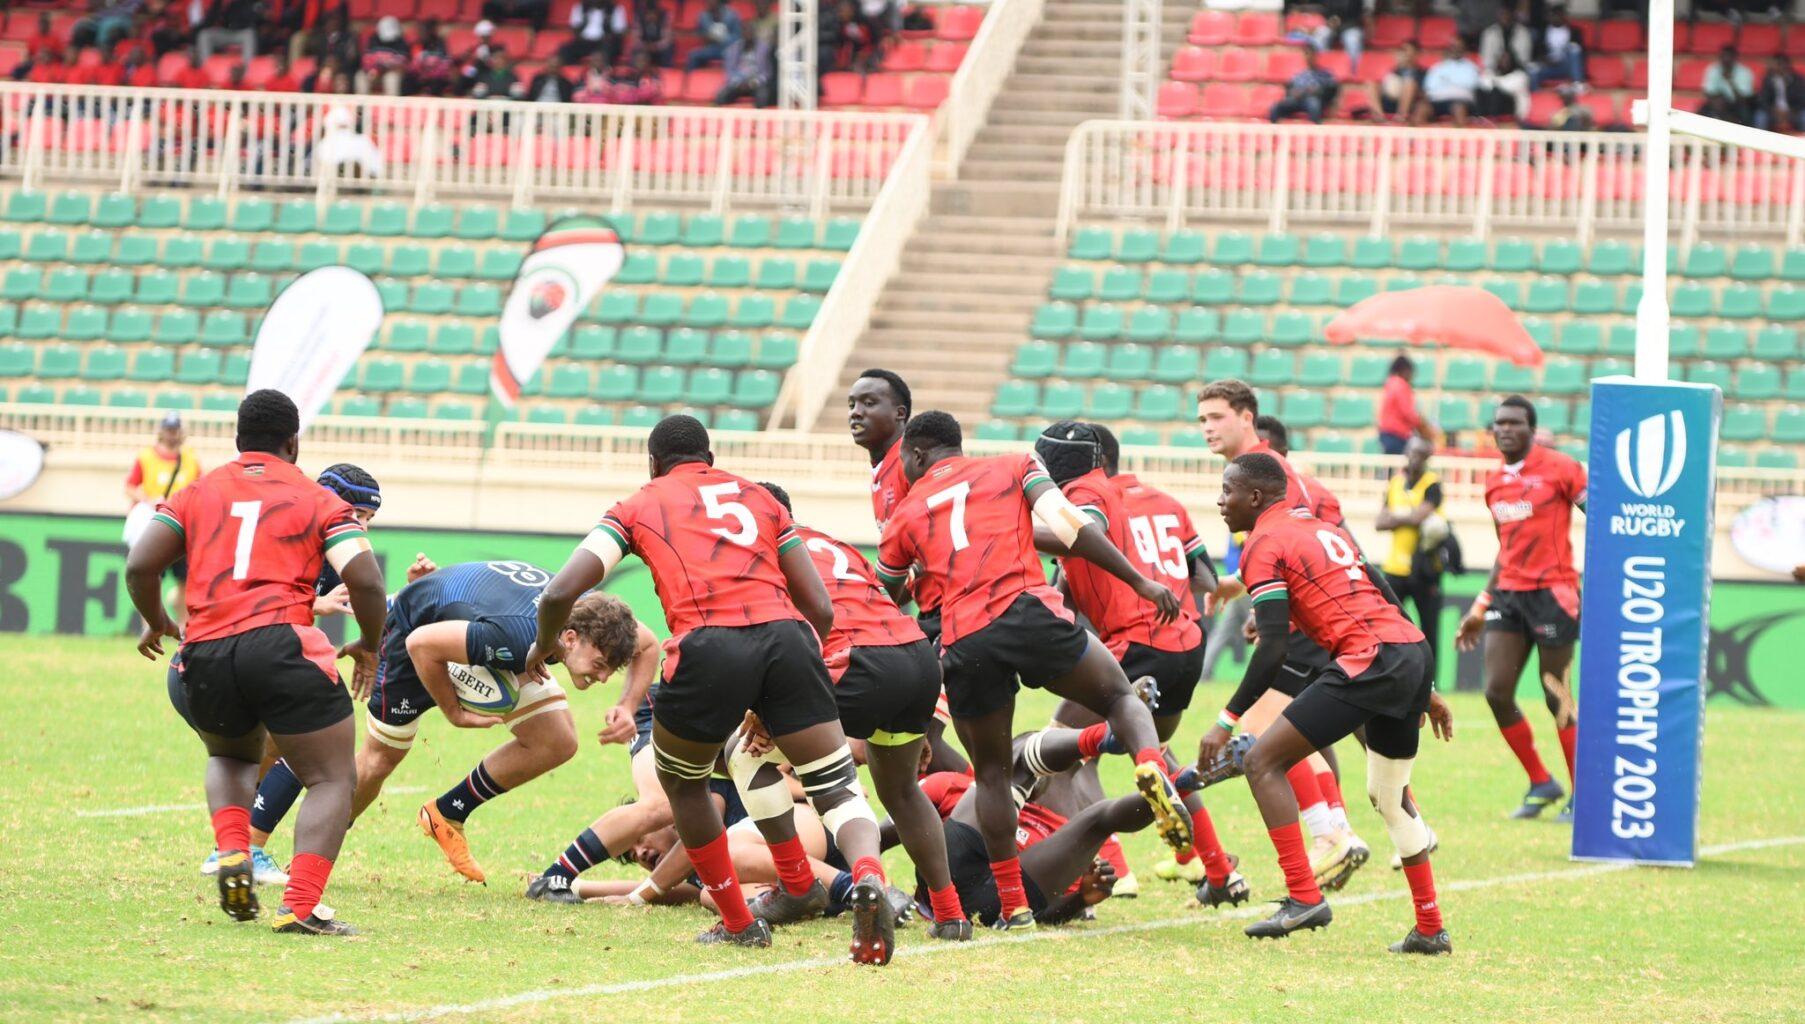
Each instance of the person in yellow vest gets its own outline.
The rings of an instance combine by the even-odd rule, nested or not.
[[[1405,448],[1405,466],[1391,475],[1384,505],[1377,516],[1376,529],[1391,533],[1391,546],[1380,567],[1400,600],[1413,602],[1418,623],[1430,644],[1432,673],[1439,660],[1441,611],[1443,603],[1442,576],[1446,568],[1442,554],[1442,542],[1447,538],[1448,526],[1439,513],[1443,498],[1439,475],[1427,467],[1434,446],[1421,436],[1411,438]]]
[[[178,413],[171,412],[160,422],[155,442],[140,451],[128,471],[124,490],[129,506],[126,529],[126,540],[128,545],[159,502],[166,501],[197,480],[203,471],[199,460],[187,445],[184,425]],[[175,585],[165,596],[165,601],[178,621],[184,616],[186,569],[185,559],[176,562],[169,571]]]

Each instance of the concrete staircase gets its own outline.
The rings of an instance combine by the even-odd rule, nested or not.
[[[1081,121],[1117,116],[1122,10],[1119,4],[1094,0],[1047,0],[1043,20],[1031,34],[966,158],[958,181],[936,183],[930,214],[906,246],[901,264],[841,374],[844,388],[867,366],[892,368],[910,382],[918,409],[940,408],[957,415],[969,428],[987,417],[990,404],[1061,257],[1054,236],[1065,144]],[[1167,0],[1163,16],[1165,62],[1182,42],[1196,0]],[[836,405],[830,405],[821,428],[833,429]]]

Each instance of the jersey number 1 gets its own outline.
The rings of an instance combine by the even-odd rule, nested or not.
[[[230,517],[241,520],[236,541],[232,580],[242,580],[247,578],[255,531],[260,515],[262,501],[241,501],[232,503],[230,507]]]
[[[962,482],[927,498],[925,504],[930,509],[950,503],[952,508],[949,520],[953,551],[961,551],[970,545],[965,526],[965,516],[966,502],[970,489],[969,482]]]

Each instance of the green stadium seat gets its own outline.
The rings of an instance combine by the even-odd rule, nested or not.
[[[1724,276],[1729,273],[1729,256],[1723,249],[1709,242],[1697,242],[1686,254],[1679,271],[1687,278],[1708,278]]]
[[[1773,440],[1786,444],[1798,444],[1805,443],[1805,409],[1795,405],[1788,405],[1777,411],[1774,417],[1772,435]],[[1760,456],[1772,448],[1766,448],[1757,453],[1757,464],[1760,465]],[[1795,459],[1791,464],[1773,468],[1791,468],[1797,464]],[[1794,369],[1793,374],[1803,372]]]
[[[393,398],[388,401],[386,411],[386,418],[397,419],[422,420],[428,417],[428,405],[423,399],[413,398]]]
[[[1474,399],[1451,396],[1443,396],[1437,404],[1436,421],[1443,430],[1454,431],[1474,430],[1479,425],[1479,416]]]
[[[986,420],[978,425],[974,434],[975,438],[980,441],[1003,442],[1010,442],[1016,440],[1016,428],[1014,424],[1000,420]]]
[[[1307,388],[1333,388],[1342,385],[1344,378],[1344,370],[1340,357],[1328,352],[1308,352],[1303,355],[1300,369],[1297,378],[1297,384]]]
[[[175,375],[176,359],[175,352],[168,348],[150,348],[137,350],[126,375],[127,379],[140,382],[159,383],[173,379]]]
[[[1125,327],[1124,316],[1121,308],[1112,304],[1103,303],[1086,306],[1079,325],[1079,336],[1086,341],[1098,342],[1114,340],[1120,337]]]
[[[741,255],[731,254],[716,257],[709,263],[706,282],[710,288],[729,288],[736,289],[752,287],[752,273],[750,261]]]
[[[1525,330],[1541,349],[1546,352],[1552,350],[1555,345],[1555,326],[1553,322],[1538,316],[1527,316],[1522,318],[1521,322]]]
[[[709,331],[686,328],[672,329],[665,338],[664,358],[667,363],[682,366],[695,365],[704,361],[708,349]]]
[[[1740,358],[1748,354],[1748,332],[1746,327],[1733,324],[1717,324],[1706,331],[1703,337],[1701,353],[1707,358],[1727,360]]]
[[[1574,285],[1570,308],[1573,313],[1584,315],[1599,315],[1611,313],[1616,309],[1617,295],[1616,286],[1611,282],[1595,278],[1582,278]]]
[[[1537,269],[1537,258],[1533,242],[1519,237],[1507,237],[1496,240],[1492,246],[1488,265],[1492,270],[1502,273],[1523,273]]]
[[[25,254],[26,259],[41,263],[62,262],[68,259],[70,236],[65,232],[58,230],[47,230],[34,233],[27,242]]]
[[[565,412],[561,407],[536,405],[527,410],[524,422],[534,425],[557,426],[567,425],[568,419]]]
[[[405,377],[405,367],[403,363],[391,359],[377,358],[363,361],[358,385],[364,391],[376,393],[390,393],[402,390]]]
[[[0,260],[17,260],[23,255],[24,247],[23,234],[19,231],[7,228],[0,228]]]
[[[33,298],[38,295],[42,281],[42,271],[35,265],[13,267],[7,270],[4,278],[0,280],[0,298],[13,301],[20,301]]]
[[[823,294],[830,290],[840,271],[840,261],[831,259],[815,259],[808,262],[800,287],[804,292]]]
[[[1300,390],[1285,392],[1281,404],[1281,417],[1288,427],[1294,429],[1310,429],[1324,425],[1327,421],[1327,403],[1323,394],[1315,391]]]
[[[1102,383],[1092,388],[1087,399],[1085,416],[1094,420],[1113,421],[1127,418],[1133,407],[1135,396],[1134,390],[1126,385],[1115,383]]]
[[[292,199],[283,203],[277,210],[273,224],[273,231],[283,234],[302,234],[315,232],[319,225],[319,213],[317,205],[313,200],[299,199]]]
[[[1291,385],[1295,377],[1295,367],[1294,356],[1288,352],[1268,348],[1256,352],[1253,357],[1246,378],[1249,383],[1264,387],[1278,387]]]
[[[638,296],[632,291],[604,290],[595,306],[589,315],[589,319],[602,324],[624,324],[634,321],[638,315]]]
[[[222,360],[219,379],[221,384],[241,388],[247,383],[250,365],[250,356],[242,352],[226,352]]]
[[[474,276],[487,281],[510,281],[517,275],[524,257],[520,249],[492,247],[483,251]]]
[[[1673,294],[1671,304],[1671,315],[1680,318],[1705,318],[1713,315],[1714,298],[1711,289],[1696,282],[1686,281],[1678,285]]]
[[[775,402],[782,383],[782,376],[773,372],[762,370],[747,370],[736,375],[733,392],[730,400],[731,404],[743,409],[760,409],[768,407]]]
[[[82,350],[76,346],[65,344],[55,344],[40,347],[37,362],[37,376],[46,379],[65,379],[79,377],[82,365]]]
[[[1153,360],[1153,349],[1141,344],[1124,344],[1110,347],[1103,375],[1111,381],[1128,382],[1147,380],[1151,376]]]
[[[1157,259],[1159,250],[1159,238],[1156,232],[1146,229],[1130,228],[1123,231],[1117,240],[1115,252],[1116,261],[1124,263],[1145,263]]]
[[[1211,262],[1218,265],[1235,267],[1247,265],[1253,261],[1257,247],[1252,236],[1244,232],[1236,231],[1227,231],[1216,235],[1211,254]]]
[[[1799,468],[1799,458],[1791,451],[1766,447],[1759,450],[1755,455],[1754,461],[1756,468],[1777,470],[1792,471]]]
[[[1204,261],[1206,252],[1206,240],[1202,234],[1186,230],[1179,230],[1167,236],[1164,241],[1160,253],[1160,261],[1167,264],[1183,266],[1191,266]]]
[[[99,390],[85,385],[79,385],[65,388],[59,400],[60,404],[67,406],[88,407],[100,407],[103,403],[103,396]]]
[[[712,366],[735,369],[752,365],[753,337],[745,332],[734,330],[723,330],[714,333],[708,344],[704,359],[706,363]]]
[[[453,393],[467,395],[480,395],[489,393],[489,378],[490,368],[488,364],[480,361],[465,361],[457,364],[456,371],[449,388]],[[522,394],[533,393],[540,375],[536,374],[534,378],[522,387]]]
[[[1564,312],[1567,308],[1568,300],[1568,281],[1564,278],[1542,276],[1531,282],[1521,308],[1525,312],[1535,314]]]
[[[1587,379],[1610,376],[1626,375],[1630,372],[1631,364],[1628,360],[1614,359],[1606,359],[1593,360]]]
[[[450,314],[457,291],[449,284],[436,280],[419,281],[412,289],[406,307],[411,312],[427,315],[443,315]]]
[[[611,406],[587,405],[578,409],[573,416],[571,421],[573,425],[589,427],[609,427],[615,425],[616,421],[615,411]]]
[[[381,339],[381,347],[390,352],[424,352],[428,348],[431,332],[429,325],[422,321],[409,319],[388,319],[386,323],[385,337]]]
[[[1065,377],[1085,378],[1101,376],[1105,365],[1106,351],[1102,345],[1088,342],[1079,342],[1065,346],[1059,372]]]
[[[426,350],[436,355],[467,355],[475,353],[476,349],[475,331],[471,325],[458,322],[447,322],[439,325],[433,333]]]
[[[644,405],[633,405],[626,409],[621,416],[621,426],[649,429],[654,426],[663,418],[663,414],[659,409]]]
[[[243,314],[224,310],[214,310],[207,314],[199,329],[199,339],[203,344],[222,347],[248,344],[251,340],[248,325]],[[163,324],[159,321],[159,331]]]
[[[184,352],[180,357],[174,379],[181,383],[199,385],[214,384],[220,377],[220,356],[218,352],[205,350]]]
[[[514,242],[532,242],[544,231],[548,220],[543,210],[528,208],[511,208],[506,211],[499,234],[502,240]]]
[[[69,341],[95,341],[105,336],[107,317],[105,310],[99,306],[83,304],[69,309],[62,331],[62,339]]]
[[[1168,268],[1155,268],[1149,272],[1142,296],[1148,303],[1173,304],[1187,302],[1191,287],[1190,275],[1186,271]]]
[[[32,348],[18,343],[0,343],[0,377],[13,378],[30,376],[35,370],[35,361]]]
[[[86,225],[93,214],[92,201],[86,192],[60,192],[51,199],[46,219],[48,223],[66,226]]]
[[[215,197],[197,195],[189,199],[183,219],[183,227],[189,231],[202,232],[216,232],[225,229],[229,212],[224,201]]]
[[[1379,289],[1378,282],[1375,278],[1352,273],[1340,276],[1336,281],[1336,290],[1333,304],[1344,307],[1351,306],[1378,293]]]
[[[1305,240],[1301,261],[1303,266],[1313,268],[1330,268],[1344,266],[1348,261],[1347,247],[1341,235],[1329,232],[1324,232],[1312,235]]]
[[[275,273],[287,271],[293,268],[295,251],[289,242],[277,240],[259,240],[253,244],[247,265],[252,269],[264,273]]]
[[[599,401],[609,401],[616,402],[630,400],[639,391],[639,371],[633,366],[613,365],[602,368],[596,373],[591,392],[591,397]]]
[[[440,278],[470,278],[476,276],[477,264],[477,251],[467,246],[447,246],[438,249],[433,265],[433,274]]]
[[[1675,358],[1688,359],[1697,357],[1701,354],[1702,346],[1701,336],[1696,325],[1687,324],[1669,323],[1669,352]]]
[[[179,300],[183,305],[200,308],[215,307],[223,304],[226,294],[226,281],[222,275],[212,272],[202,272],[183,278]],[[141,294],[140,301],[145,301]]]
[[[201,322],[199,314],[192,310],[182,309],[166,312],[159,316],[152,331],[150,340],[166,345],[182,345],[199,341],[201,334]]]
[[[767,333],[760,339],[754,362],[757,367],[767,369],[786,370],[796,364],[798,358],[799,342],[795,335],[782,333]]]
[[[637,326],[620,332],[615,358],[623,362],[636,364],[650,363],[660,358],[662,350],[662,336],[660,332],[649,327]]]
[[[106,405],[110,408],[144,409],[149,407],[149,395],[140,389],[124,389],[114,388],[106,395]]]
[[[54,389],[38,384],[29,384],[20,388],[14,397],[14,401],[20,404],[28,404],[51,405],[57,403],[57,395]]]
[[[23,307],[16,330],[17,337],[26,340],[40,340],[56,337],[62,329],[62,307],[33,302]]]
[[[1522,286],[1517,280],[1510,278],[1493,278],[1485,281],[1482,286],[1486,291],[1500,299],[1508,307],[1513,310],[1522,310],[1524,303]]]
[[[1223,340],[1231,344],[1250,345],[1263,339],[1266,332],[1266,318],[1259,312],[1249,309],[1237,309],[1230,312],[1223,320]]]
[[[1578,273],[1584,267],[1585,249],[1578,242],[1570,239],[1552,239],[1543,243],[1535,269],[1545,274],[1558,275],[1570,275]]]
[[[1767,299],[1766,314],[1769,319],[1781,321],[1796,321],[1805,318],[1805,290],[1789,284],[1774,287],[1769,293]]]
[[[43,192],[29,192],[21,190],[13,192],[8,198],[5,208],[4,216],[6,220],[21,223],[31,223],[41,221],[47,216],[48,197]]]
[[[1073,383],[1055,380],[1047,383],[1042,390],[1041,399],[1037,412],[1039,416],[1052,420],[1075,419],[1082,415],[1087,397],[1084,387]]]
[[[1762,296],[1759,288],[1740,282],[1736,282],[1726,286],[1719,294],[1717,314],[1725,319],[1752,319],[1760,316],[1762,309]]]
[[[1501,361],[1492,366],[1490,388],[1495,393],[1526,393],[1536,390],[1537,384],[1536,374],[1534,368]]]
[[[500,290],[491,284],[465,284],[458,289],[452,311],[459,316],[488,319],[499,317],[502,311],[504,299]]]
[[[664,292],[653,292],[645,295],[637,317],[640,322],[649,326],[667,327],[676,325],[683,317],[684,305],[682,296],[676,293]]]
[[[1158,344],[1169,340],[1172,332],[1172,315],[1169,309],[1159,306],[1141,306],[1134,311],[1129,320],[1125,336],[1129,341],[1145,345]]]
[[[1182,394],[1179,389],[1161,384],[1142,388],[1136,397],[1133,413],[1135,419],[1152,422],[1169,422],[1187,418],[1182,405]]]
[[[1639,268],[1639,262],[1632,246],[1625,242],[1609,240],[1594,241],[1587,263],[1587,271],[1601,277],[1623,276],[1635,273]]]
[[[182,280],[175,275],[159,270],[147,270],[137,275],[135,298],[138,303],[146,305],[163,305],[174,304],[178,299]]]
[[[496,207],[485,205],[472,205],[461,208],[453,232],[454,237],[465,240],[484,241],[495,238],[500,229],[500,213]]]
[[[1570,395],[1579,393],[1585,389],[1588,378],[1585,362],[1562,358],[1552,358],[1545,363],[1541,385],[1541,392],[1551,395]]]
[[[386,269],[389,274],[398,277],[425,277],[431,272],[432,250],[425,246],[414,244],[400,244],[389,249],[386,262]]]
[[[753,432],[760,429],[760,420],[757,414],[747,409],[723,409],[716,414],[713,430],[731,432]]]
[[[702,284],[705,273],[705,264],[700,256],[692,253],[679,252],[673,254],[665,261],[660,277],[660,283],[668,287],[696,287]]]
[[[1755,358],[1765,360],[1788,360],[1797,358],[1799,354],[1796,331],[1780,325],[1765,325],[1755,333],[1751,353]]]
[[[852,247],[860,231],[860,222],[857,218],[837,217],[828,221],[822,228],[819,244],[820,249],[847,253]]]
[[[123,306],[115,309],[110,317],[106,336],[109,341],[121,343],[136,343],[150,340],[154,320],[148,311],[137,307]]]
[[[1805,248],[1787,248],[1782,255],[1779,277],[1784,280],[1791,281],[1805,281]]]
[[[1151,370],[1152,379],[1167,383],[1184,383],[1198,379],[1201,366],[1197,348],[1182,346],[1171,346],[1159,350]]]
[[[1720,436],[1723,440],[1742,442],[1755,441],[1764,438],[1768,428],[1767,415],[1761,407],[1739,403],[1728,403],[1725,408],[1720,426]]]
[[[87,265],[110,263],[113,250],[112,234],[104,231],[87,231],[72,235],[68,260],[73,263]]]
[[[690,300],[680,321],[691,328],[711,329],[725,325],[729,319],[730,311],[728,299],[719,293],[710,291],[695,295]]]
[[[1732,379],[1731,369],[1724,364],[1707,361],[1693,362],[1683,375],[1685,380],[1695,383],[1716,385],[1720,390],[1728,392]]]
[[[408,233],[411,237],[419,239],[439,239],[450,235],[455,218],[455,214],[451,207],[441,204],[430,204],[414,210]]]
[[[1777,398],[1781,395],[1781,375],[1778,368],[1766,365],[1755,364],[1744,366],[1736,372],[1733,393],[1738,397],[1745,400],[1758,401]]]
[[[441,421],[460,422],[473,421],[477,416],[476,407],[470,403],[453,401],[442,401],[431,404],[430,418]]]
[[[1030,340],[1018,348],[1009,371],[1014,377],[1036,379],[1050,376],[1056,371],[1059,352],[1059,347],[1046,341]]]
[[[769,217],[759,214],[744,214],[735,218],[730,229],[727,244],[732,247],[756,249],[770,246],[772,239],[772,225]]]
[[[444,360],[434,359],[427,359],[412,364],[407,377],[407,390],[413,394],[435,395],[451,390],[453,372],[452,365]]]
[[[613,279],[613,283],[619,285],[644,285],[657,282],[659,274],[659,262],[656,253],[640,250],[635,250],[628,253],[620,270]]]
[[[725,225],[723,219],[717,215],[706,213],[700,213],[689,216],[680,237],[680,244],[690,248],[711,248],[723,245],[725,240]]]
[[[200,266],[203,250],[203,241],[196,235],[181,235],[169,238],[163,243],[161,251],[155,261],[164,269],[188,269]]]
[[[788,250],[810,249],[815,247],[816,223],[806,218],[797,216],[787,216],[778,223],[776,236],[771,243],[774,248]],[[646,243],[646,239],[640,238],[639,242]],[[676,240],[673,234],[672,241]]]
[[[1293,306],[1326,306],[1334,304],[1334,279],[1326,275],[1311,273],[1303,273],[1291,279],[1289,293],[1289,304]]]
[[[388,257],[386,251],[380,246],[372,243],[360,242],[346,245],[343,250],[343,264],[362,273],[372,276],[383,273]],[[339,262],[336,242],[304,242],[303,253],[320,254],[325,246],[331,246],[334,252],[334,257],[330,262]],[[316,245],[323,248],[309,248]]]
[[[1201,376],[1205,380],[1217,380],[1229,378],[1245,378],[1249,370],[1249,358],[1246,349],[1226,347],[1217,347],[1209,350],[1205,357]]]
[[[1360,428],[1370,429],[1375,420],[1375,408],[1373,399],[1369,395],[1342,392],[1337,394],[1327,420],[1327,425],[1343,429]]]
[[[1313,318],[1306,314],[1286,309],[1274,315],[1270,329],[1270,342],[1276,346],[1295,347],[1305,345],[1317,340],[1318,334],[1316,323]]]
[[[1193,281],[1192,300],[1196,305],[1211,306],[1227,305],[1233,302],[1236,285],[1235,275],[1227,271],[1214,268],[1198,272]]]
[[[1104,270],[1096,291],[1096,297],[1107,302],[1120,302],[1138,299],[1142,290],[1142,276],[1139,270],[1118,264]],[[1054,296],[1062,298],[1067,296]]]
[[[335,411],[338,416],[375,417],[380,415],[382,410],[380,401],[372,397],[354,394],[345,396],[337,401]]]
[[[1486,265],[1488,258],[1487,246],[1482,239],[1466,237],[1449,239],[1441,265],[1443,269],[1456,272],[1468,272],[1480,270]]]
[[[797,264],[792,260],[784,257],[766,257],[760,261],[752,286],[762,290],[781,291],[793,290],[797,286],[798,278]]]
[[[145,197],[140,205],[135,219],[138,227],[149,230],[161,230],[173,228],[179,224],[182,212],[181,204],[177,196],[165,194],[153,194]]]
[[[1173,328],[1173,340],[1178,343],[1192,345],[1204,345],[1219,337],[1221,324],[1219,311],[1194,306],[1179,310]]]
[[[1387,277],[1384,282],[1382,290],[1386,292],[1403,291],[1410,290],[1422,287],[1429,283],[1415,274],[1398,274]]]
[[[679,239],[682,228],[681,218],[677,214],[666,211],[649,211],[641,219],[633,235],[632,240],[642,245],[657,246],[675,245]]]
[[[1633,321],[1620,321],[1612,324],[1606,338],[1602,351],[1608,354],[1627,356],[1635,354],[1636,326]]]
[[[1436,269],[1441,266],[1441,244],[1437,239],[1420,235],[1405,237],[1398,245],[1394,265],[1401,269],[1419,271]]]
[[[1078,321],[1077,309],[1073,305],[1063,302],[1041,304],[1037,309],[1030,326],[1030,335],[1035,338],[1056,340],[1068,337],[1076,332]]]
[[[1269,267],[1289,267],[1299,263],[1302,245],[1295,236],[1287,234],[1267,234],[1259,238],[1254,261],[1257,265]]]
[[[1773,250],[1768,247],[1756,244],[1745,244],[1737,248],[1732,255],[1729,267],[1729,275],[1737,280],[1752,281],[1764,280],[1776,276],[1776,263]]]
[[[239,273],[232,277],[226,292],[224,305],[238,309],[262,309],[270,304],[274,296],[274,284],[270,277],[254,273]]]
[[[993,416],[1008,418],[1019,418],[1033,413],[1038,406],[1040,397],[1038,385],[1030,381],[1005,380],[1000,384],[992,405],[991,411]]]
[[[1393,264],[1393,245],[1391,237],[1367,235],[1356,238],[1349,261],[1349,266],[1359,269],[1372,270],[1390,268]]]

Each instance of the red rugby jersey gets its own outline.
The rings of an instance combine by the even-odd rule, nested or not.
[[[1587,479],[1585,468],[1569,456],[1542,445],[1533,445],[1520,463],[1500,466],[1487,473],[1484,499],[1494,519],[1499,541],[1497,588],[1504,590],[1533,590],[1559,586],[1577,586],[1578,580],[1570,544],[1571,508],[1586,501]]]
[[[1049,838],[1068,823],[1068,818],[1038,804],[1030,802],[1019,808],[1016,838],[1018,852]],[[967,773],[938,772],[920,779],[920,786],[943,820],[949,818],[964,795],[974,783],[973,777]],[[1112,863],[1119,877],[1128,874],[1129,866],[1119,842],[1112,836],[1102,844],[1097,854]],[[1076,880],[1066,891],[1075,891],[1080,884]]]
[[[1049,586],[1033,543],[1031,508],[1025,494],[1036,481],[1052,482],[1036,457],[1030,453],[983,458],[957,457],[942,460],[916,481],[887,524],[880,545],[878,575],[888,583],[905,580],[911,566],[943,596],[940,644],[945,647],[991,623],[1022,593],[1034,593],[1058,615],[1071,618],[1057,592]]]
[[[901,458],[901,442],[900,437],[872,469],[872,499],[874,516],[881,536],[889,520],[908,492],[910,485],[903,470]],[[924,613],[934,611],[940,606],[942,598],[937,585],[932,580],[918,577],[910,583],[911,593],[919,609]]]
[[[801,542],[786,509],[757,484],[700,462],[684,463],[642,486],[638,492],[615,505],[595,527],[609,534],[622,549],[638,555],[649,568],[674,640],[700,626],[745,626],[802,617],[791,598],[778,555]]]
[[[834,628],[822,644],[824,658],[836,684],[846,669],[851,648],[896,646],[926,639],[915,620],[898,609],[876,577],[874,569],[857,549],[817,530],[798,524],[795,528],[797,535],[803,540],[834,604]]]
[[[349,505],[285,460],[268,453],[248,452],[212,471],[158,506],[154,518],[183,535],[188,568],[186,599],[189,616],[184,632],[184,642],[212,640],[275,624],[312,625],[315,585],[328,551],[347,544],[342,553],[369,549],[368,540]]]
[[[1311,477],[1292,466],[1286,457],[1273,450],[1267,442],[1261,440],[1243,454],[1263,453],[1277,459],[1284,468],[1288,481],[1287,500],[1290,505],[1307,509],[1318,519],[1335,526],[1344,526],[1344,519],[1338,499],[1325,487]]]
[[[1240,574],[1254,603],[1288,596],[1291,622],[1317,644],[1331,653],[1350,677],[1366,670],[1381,643],[1415,643],[1424,639],[1422,632],[1390,604],[1366,573],[1362,556],[1348,533],[1301,510],[1275,505],[1261,514],[1249,534],[1240,563]]]
[[[1189,594],[1189,567],[1179,521],[1169,513],[1135,518],[1117,484],[1099,468],[1062,485],[1069,501],[1097,519],[1107,536],[1142,574],[1161,582],[1179,598],[1182,614],[1170,623],[1159,623],[1155,607],[1141,598],[1128,585],[1091,562],[1075,557],[1061,560],[1072,602],[1088,619],[1112,654],[1121,659],[1130,642],[1168,652],[1186,652],[1198,646],[1203,638]]]

